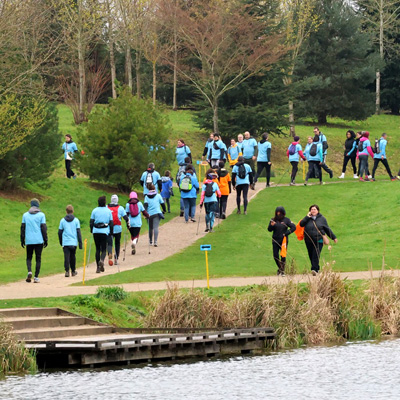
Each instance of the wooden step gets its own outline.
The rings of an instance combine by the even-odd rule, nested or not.
[[[88,321],[89,323],[86,325],[98,325],[91,322],[93,321],[87,320],[83,317],[75,316],[64,316],[60,316],[38,317],[27,317],[9,318],[4,318],[3,322],[12,326],[14,330],[26,329],[58,327],[77,326],[85,325]]]

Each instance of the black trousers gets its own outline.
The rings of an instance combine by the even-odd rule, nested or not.
[[[112,252],[113,242],[113,238],[115,242],[115,255],[117,259],[119,258],[120,250],[121,237],[121,233],[115,233],[117,234],[109,235],[108,236],[108,253],[111,254]]]
[[[104,262],[106,256],[107,250],[107,245],[108,235],[106,234],[98,233],[94,233],[93,235],[96,248],[96,255],[95,255],[97,266],[99,266],[99,264],[100,260]]]
[[[141,228],[142,227],[130,227],[129,229],[131,236],[131,240],[138,239],[139,237],[140,232]]]
[[[342,173],[344,173],[346,172],[346,168],[349,161],[351,161],[352,166],[353,170],[353,174],[355,174],[357,173],[356,162],[356,157],[346,156],[345,154],[343,162]]]
[[[226,214],[227,203],[228,199],[228,195],[221,195],[221,197],[219,199],[219,213],[221,217],[223,215],[221,214]]]
[[[32,263],[33,253],[35,253],[35,259],[36,263],[35,272],[35,277],[38,277],[40,272],[41,264],[41,257],[43,248],[43,244],[34,244],[30,245],[26,245],[26,260],[28,272],[32,272]]]
[[[298,166],[299,162],[297,161],[291,161],[290,163],[292,166],[291,178],[291,182],[294,183],[298,170]]]
[[[282,244],[283,238],[280,240],[273,239],[272,241],[273,251],[273,256],[275,261],[278,268],[278,273],[283,272],[284,272],[285,268],[286,261],[286,257],[280,257],[280,252]],[[288,245],[288,237],[287,239],[287,247]]]
[[[248,196],[249,184],[242,184],[236,186],[237,198],[236,196],[237,206],[238,210],[240,210],[241,198],[242,192],[243,194],[243,199],[244,211],[248,210],[247,209],[248,201]]]
[[[69,179],[75,175],[76,174],[72,171],[71,166],[71,161],[73,160],[65,160],[66,174],[67,178],[69,178]]]
[[[321,253],[323,247],[323,243],[321,242],[315,243],[314,241],[305,238],[305,242],[307,249],[310,261],[311,261],[311,269],[317,272],[321,269],[320,268],[319,262]]]
[[[250,166],[254,177],[255,174],[255,166],[253,158],[246,159],[245,157],[244,162]]]
[[[264,168],[265,168],[266,172],[266,185],[269,185],[270,182],[271,166],[272,165],[267,162],[257,162],[257,172],[255,176],[254,183],[256,183]]]
[[[375,176],[375,173],[377,168],[379,164],[379,162],[383,162],[382,163],[385,167],[388,174],[390,178],[392,178],[392,174],[388,163],[387,159],[378,159],[374,158],[374,164],[372,172],[372,178],[376,177]]]
[[[319,162],[320,161],[308,161],[308,166],[309,164],[308,171],[306,177],[306,182],[311,178],[319,178],[319,181],[322,182],[322,177],[321,166]]]
[[[76,269],[76,254],[77,246],[65,246],[63,247],[64,257],[64,267],[66,272],[70,272],[69,271],[70,268],[73,273]]]

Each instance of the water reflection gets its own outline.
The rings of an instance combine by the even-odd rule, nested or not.
[[[0,399],[82,400],[101,399],[200,399],[307,399],[400,399],[400,339],[377,342],[348,343],[342,346],[306,348],[260,356],[247,356],[196,362],[184,362],[171,364],[143,365],[139,367],[47,373],[41,373],[34,376],[12,377],[0,382]]]

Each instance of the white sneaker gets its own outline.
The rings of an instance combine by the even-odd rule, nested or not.
[[[354,174],[353,177],[354,179],[358,179],[358,175],[356,174]]]
[[[368,175],[368,178],[371,179],[372,179],[372,175]]]
[[[343,172],[338,178],[340,179],[344,179],[345,175]]]

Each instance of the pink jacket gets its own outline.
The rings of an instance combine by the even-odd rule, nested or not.
[[[359,155],[367,155],[368,152],[373,159],[374,155],[374,154],[370,145],[366,147],[366,149],[362,152],[361,153],[358,149],[357,152],[357,158],[359,158]],[[360,140],[360,142],[368,141],[370,140],[366,137],[361,137]]]

